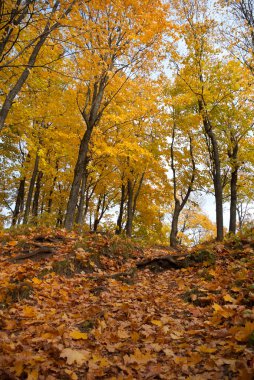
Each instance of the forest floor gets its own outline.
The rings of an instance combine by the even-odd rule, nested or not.
[[[2,232],[0,239],[0,379],[56,380],[101,379],[214,379],[234,379],[251,380],[254,376],[254,237],[240,238],[222,243],[211,242],[193,249],[194,255],[209,251],[207,260],[179,269],[165,269],[158,265],[146,266],[140,270],[135,267],[141,260],[178,253],[162,247],[143,248],[135,243],[115,237],[87,234],[82,237],[75,233],[67,233],[43,228],[24,233]]]

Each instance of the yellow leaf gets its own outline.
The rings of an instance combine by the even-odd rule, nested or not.
[[[223,310],[221,306],[219,304],[215,303],[214,302],[213,307],[216,312],[222,311]]]
[[[71,371],[72,370],[65,369],[65,373],[67,373],[70,377],[71,380],[78,380],[78,377],[75,372]]]
[[[121,339],[125,339],[129,337],[129,333],[124,330],[119,329],[117,333],[117,336]]]
[[[242,290],[240,288],[235,286],[236,287],[232,287],[231,290],[234,292],[239,292]]]
[[[215,348],[211,348],[204,345],[201,346],[198,347],[198,349],[197,347],[198,351],[205,353],[213,353],[217,351],[217,349]]]
[[[37,380],[38,378],[39,372],[38,374],[38,369],[36,368],[37,369],[33,369],[28,375],[27,380]]]
[[[31,318],[36,316],[36,311],[34,307],[30,306],[25,306],[23,310],[23,316]]]
[[[199,363],[202,359],[201,355],[198,353],[194,352],[190,357],[190,359],[188,359],[188,363],[193,366],[194,366]]]
[[[187,358],[185,357],[175,356],[173,359],[176,364],[186,364],[187,362]]]
[[[178,281],[177,279],[177,283],[179,290],[184,290],[186,285],[185,286],[185,281],[183,279],[179,279]]]
[[[183,336],[183,332],[181,331],[175,331],[170,334],[171,338],[175,340],[179,339]]]
[[[88,335],[87,333],[83,333],[79,331],[72,331],[70,334],[71,337],[76,340],[80,339],[84,339],[84,340],[88,339]]]
[[[245,326],[237,328],[237,333],[236,331],[235,337],[237,341],[243,342],[247,341],[249,337],[254,331],[254,322],[246,322]]]
[[[14,370],[15,368],[15,373],[18,377],[19,376],[22,374],[24,367],[24,363],[21,361],[17,361],[15,364]]]
[[[235,303],[237,301],[235,299],[228,294],[227,294],[222,298],[227,302]]]
[[[151,323],[157,326],[161,327],[163,325],[161,321],[159,320],[151,320]]]
[[[41,280],[35,277],[32,279],[32,280],[34,284],[40,284],[43,282]]]
[[[132,341],[136,343],[139,339],[140,337],[140,336],[137,332],[133,332],[131,335],[131,337]]]
[[[130,364],[134,363],[141,364],[146,364],[150,361],[152,361],[154,360],[154,356],[153,356],[149,353],[144,354],[137,348],[134,353],[133,355],[126,355],[124,356],[124,360],[125,364]]]

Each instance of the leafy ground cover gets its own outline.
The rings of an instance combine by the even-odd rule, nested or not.
[[[254,241],[253,237],[233,239],[223,243],[208,243],[204,246],[196,247],[190,253],[196,257],[195,264],[179,269],[166,269],[159,266],[148,266],[138,269],[137,262],[176,253],[162,247],[143,248],[127,240],[101,235],[86,235],[82,237],[75,233],[43,229],[22,233],[1,233],[0,320],[0,379],[61,379],[66,380],[91,379],[254,379]],[[205,251],[205,259],[200,260],[200,255]]]

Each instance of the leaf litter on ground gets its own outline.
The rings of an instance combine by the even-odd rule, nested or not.
[[[154,272],[147,268],[136,270],[136,264],[142,260],[170,254],[167,249],[150,247],[142,248],[128,240],[100,234],[80,236],[76,233],[46,229],[38,230],[34,229],[20,236],[6,232],[1,236],[0,317],[0,379],[71,379],[240,379],[253,379],[254,375],[254,265],[253,238],[244,238],[235,247],[234,242],[206,244],[205,248],[215,255],[216,260],[211,262],[197,262],[195,266]],[[43,254],[41,247],[51,247],[51,255]],[[193,247],[193,254],[205,247]]]

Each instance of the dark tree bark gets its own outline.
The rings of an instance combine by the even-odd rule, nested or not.
[[[67,208],[65,222],[65,229],[72,229],[75,218],[75,212],[77,205],[78,201],[78,197],[81,183],[83,174],[85,169],[87,155],[88,153],[88,148],[91,135],[93,128],[89,128],[91,129],[87,129],[83,137],[79,150],[78,159],[75,168],[74,172],[74,176],[72,184],[69,198]]]
[[[39,200],[41,188],[41,181],[43,176],[43,172],[41,171],[39,171],[37,177],[36,185],[35,190],[33,202],[32,209],[32,215],[35,217],[39,216],[38,215],[39,204]]]
[[[25,184],[26,179],[24,176],[24,178],[20,180],[15,206],[13,214],[12,222],[12,226],[15,226],[18,222],[19,216],[22,211],[23,211],[24,207],[25,186]]]
[[[228,151],[228,155],[231,161],[232,169],[231,169],[230,190],[230,215],[229,228],[229,232],[233,233],[234,235],[236,232],[236,226],[237,204],[237,192],[238,170],[237,158],[238,154],[238,143],[236,140],[234,145],[232,151]]]
[[[102,115],[102,111],[100,108],[105,88],[108,78],[105,74],[99,81],[94,84],[93,89],[92,103],[90,109],[87,114],[87,109],[90,98],[90,91],[88,91],[86,103],[82,112],[82,116],[86,124],[86,130],[81,142],[79,149],[78,157],[74,172],[74,176],[72,184],[69,198],[67,208],[65,222],[65,228],[69,230],[73,227],[74,222],[75,218],[75,213],[78,202],[78,198],[83,174],[86,169],[87,165],[87,159],[89,144],[93,130],[99,121]]]
[[[216,218],[217,238],[216,236],[217,241],[222,241],[224,236],[223,225],[223,191],[221,175],[221,165],[220,160],[218,143],[214,132],[205,108],[204,101],[200,99],[198,103],[199,105],[199,111],[202,117],[203,124],[205,133],[207,136],[211,144],[210,156],[211,156],[213,171],[212,169],[212,174],[215,194],[216,210]]]
[[[53,179],[52,185],[50,190],[49,195],[47,207],[47,212],[50,214],[52,210],[52,205],[53,201],[52,197],[53,195],[56,182],[59,168],[59,162],[57,159],[55,167],[56,171],[56,173]]]
[[[179,243],[177,238],[178,230],[178,224],[179,218],[181,211],[180,203],[178,199],[175,200],[174,210],[172,218],[170,236],[170,246],[172,247],[176,247],[178,244]]]
[[[80,193],[80,197],[77,214],[76,221],[77,224],[82,225],[85,217],[86,215],[84,208],[84,206],[86,210],[85,204],[86,202],[86,191],[88,175],[87,166],[89,162],[89,158],[87,157],[86,156],[85,168],[84,166],[83,172],[81,186]],[[89,204],[89,199],[88,202]]]
[[[189,184],[187,188],[185,196],[181,196],[181,203],[177,195],[177,183],[175,163],[174,155],[174,151],[175,131],[176,127],[174,123],[172,131],[172,139],[170,148],[171,156],[171,169],[173,173],[173,179],[174,209],[172,217],[170,236],[170,246],[175,248],[178,244],[177,233],[178,235],[178,225],[179,217],[181,212],[185,206],[193,189],[193,183],[194,185],[196,167],[193,152],[192,141],[192,137],[189,135],[190,153],[192,167],[192,171],[191,176],[189,180]],[[182,189],[181,192],[182,195]]]
[[[96,232],[100,221],[99,214],[100,209],[102,201],[102,200],[101,196],[99,196],[96,209],[95,214],[93,227],[93,231]]]
[[[124,206],[126,198],[126,190],[125,192],[126,187],[123,183],[121,186],[121,192],[120,207],[118,216],[117,221],[117,227],[115,231],[116,236],[117,235],[120,235],[122,231],[123,216],[124,212]]]
[[[33,172],[32,175],[30,182],[27,198],[26,203],[25,212],[24,217],[23,224],[27,224],[28,222],[32,200],[35,183],[38,172],[39,162],[39,158],[38,154],[36,154]]]
[[[144,178],[145,172],[143,172],[139,181],[138,186],[136,192],[134,192],[135,185],[137,181],[133,181],[130,179],[128,179],[127,184],[127,194],[128,198],[127,205],[127,220],[125,230],[126,230],[126,234],[128,237],[132,237],[133,221],[136,209],[137,201],[139,195],[141,190],[142,185]]]
[[[22,4],[20,0],[18,0],[13,6],[11,13],[7,14],[3,3],[0,7],[1,30],[2,35],[0,41],[0,62],[2,62],[6,55],[10,53],[18,39],[21,30],[28,26],[28,24],[32,21],[32,17],[31,13],[29,9],[29,5],[35,4],[35,0],[27,0]],[[14,30],[17,31],[15,37],[13,34]],[[6,49],[7,44],[11,46]]]
[[[127,207],[127,214],[126,231],[126,235],[131,238],[132,234],[133,214],[133,208],[132,210],[133,202],[133,184],[131,180],[129,179],[128,178],[127,185],[127,192],[128,196]]]

